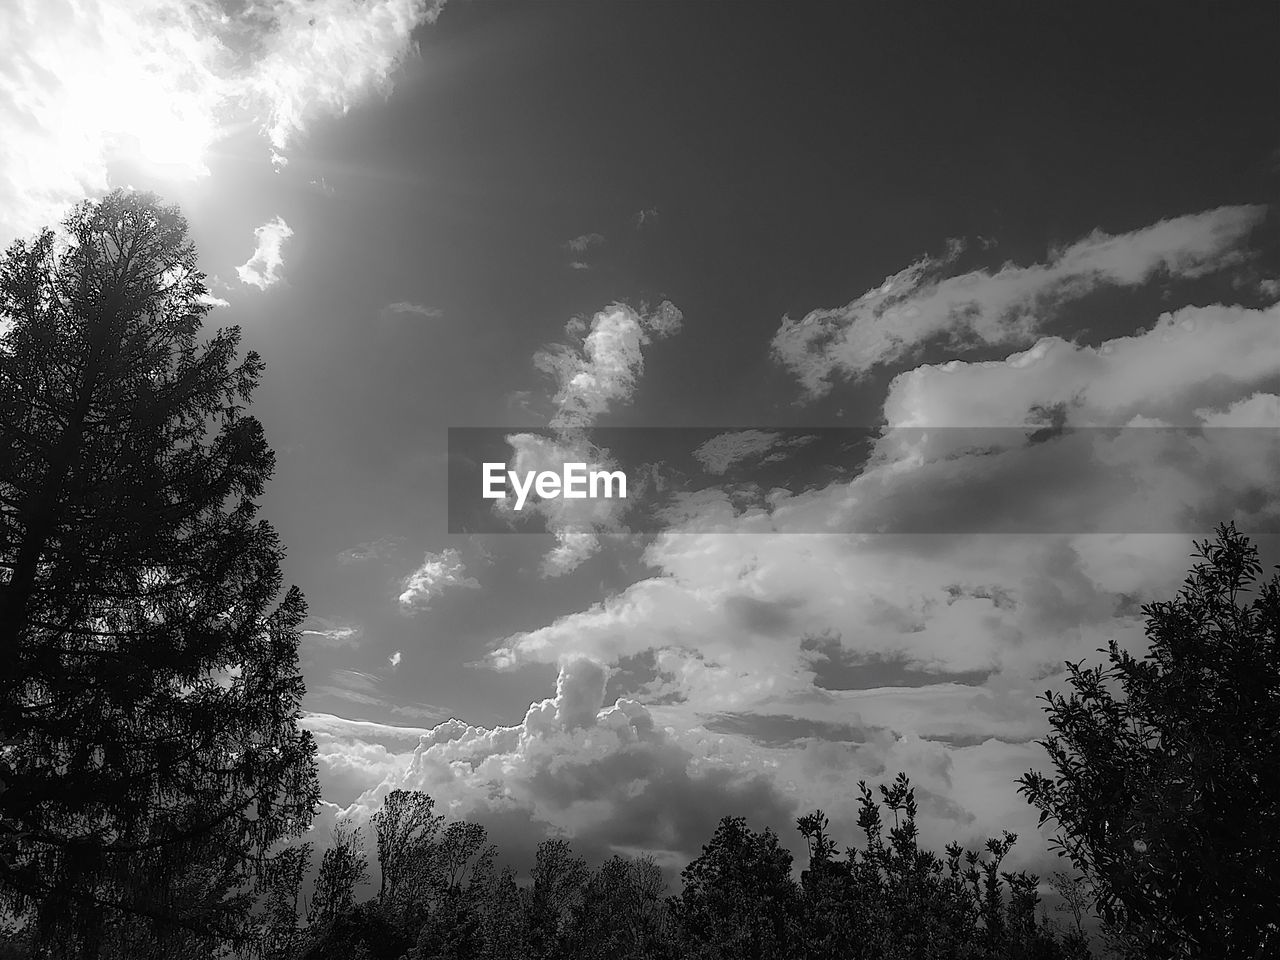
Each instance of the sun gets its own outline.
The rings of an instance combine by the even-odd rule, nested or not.
[[[150,173],[166,179],[194,179],[208,174],[207,159],[212,144],[221,137],[219,119],[229,99],[229,79],[217,69],[225,53],[217,38],[191,21],[179,4],[144,1],[133,7],[112,5],[99,6],[96,20],[81,25],[81,43],[65,46],[52,97],[45,105],[59,114],[65,137],[97,142],[103,155],[144,168]]]

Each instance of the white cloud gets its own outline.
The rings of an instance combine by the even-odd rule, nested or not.
[[[321,618],[312,618],[316,628],[302,630],[302,636],[316,638],[311,642],[328,647],[355,646],[361,635],[360,629],[356,625],[337,623]]]
[[[366,721],[348,719],[321,713],[307,713],[299,722],[300,727],[311,732],[317,742],[317,760],[322,790],[326,801],[344,806],[352,802],[369,787],[404,770],[412,758],[414,749],[422,738],[430,733],[430,728],[396,726]]]
[[[595,314],[589,324],[582,318],[571,319],[565,326],[570,343],[548,346],[534,353],[534,366],[555,378],[554,411],[549,424],[555,431],[554,440],[531,434],[516,434],[506,438],[514,453],[512,470],[559,470],[565,462],[583,462],[592,470],[616,468],[607,451],[592,445],[584,432],[615,404],[631,400],[643,370],[643,349],[655,340],[672,336],[682,328],[683,317],[679,309],[666,300],[655,311],[645,313],[617,303]],[[523,514],[544,519],[557,544],[540,565],[543,576],[560,576],[573,570],[598,551],[600,532],[616,532],[628,501],[601,499],[570,500],[563,498],[527,504]],[[500,511],[510,508],[500,501],[494,507]],[[628,498],[633,500],[635,491],[628,489]]]
[[[265,131],[271,146],[282,154],[315,116],[342,114],[370,91],[389,92],[392,75],[411,51],[411,32],[420,25],[434,21],[444,5],[442,0],[372,0],[360,4],[347,0],[273,0],[262,13],[275,25],[266,38],[263,54],[244,83],[250,101],[265,108]]]
[[[37,0],[17,0],[0,7],[0,126],[5,132],[0,147],[0,242],[57,220],[70,202],[107,191],[107,159],[122,155],[159,165],[182,179],[206,174],[205,155],[215,138],[222,83],[215,71],[224,48],[213,33],[209,7],[160,0],[72,4]]]
[[[834,376],[862,377],[877,367],[910,359],[928,342],[941,341],[952,347],[1029,343],[1059,305],[1101,286],[1136,286],[1162,270],[1179,277],[1196,277],[1242,261],[1241,244],[1266,213],[1263,206],[1236,206],[1166,220],[1117,237],[1099,231],[1056,252],[1048,263],[1025,267],[1009,264],[994,273],[982,270],[958,276],[946,276],[963,246],[954,241],[943,258],[923,257],[845,307],[813,311],[797,322],[786,317],[772,342],[774,357],[789,368],[810,395],[826,393]]]
[[[246,262],[235,269],[242,283],[264,290],[282,280],[280,271],[283,266],[283,244],[293,235],[293,231],[281,217],[278,216],[254,230],[256,245],[254,253]]]
[[[230,303],[225,299],[206,293],[197,298],[200,303],[213,307],[229,307]]]
[[[716,749],[772,762],[772,782],[807,807],[847,793],[851,784],[905,770],[936,795],[939,813],[957,824],[1026,830],[1025,843],[1035,850],[1035,826],[1011,779],[1047,759],[1031,740],[1045,732],[1037,695],[1060,682],[1063,660],[1095,660],[1109,639],[1134,652],[1145,645],[1140,603],[1172,596],[1188,569],[1192,534],[1131,534],[1109,531],[1186,529],[1186,515],[1213,522],[1236,515],[1243,530],[1276,530],[1280,506],[1273,479],[1280,470],[1280,443],[1235,431],[1079,432],[1031,444],[1037,408],[1060,406],[1065,427],[1153,423],[1193,426],[1276,426],[1280,420],[1280,310],[1211,306],[1176,310],[1143,332],[1087,347],[1050,337],[1001,361],[925,366],[895,378],[884,402],[887,427],[867,468],[857,477],[798,494],[777,493],[770,511],[742,512],[725,492],[707,491],[673,513],[673,526],[648,546],[643,561],[659,572],[580,612],[508,638],[492,653],[495,667],[585,659],[605,665],[648,656],[654,675],[634,686],[656,724],[683,731],[681,742],[712,735],[720,717],[731,716],[748,733],[723,733]],[[891,662],[923,672],[919,687],[859,686],[858,664]],[[940,426],[1025,426],[1009,432],[1003,449],[965,447]],[[899,535],[859,534],[894,516],[956,524],[965,532]],[[995,524],[1006,515],[1038,517],[1061,533],[981,534],[983,512]],[[748,731],[788,727],[819,730],[804,746],[753,746]],[[828,729],[859,729],[851,744],[833,743]],[[838,688],[841,674],[850,690],[819,687],[819,670]],[[830,637],[832,646],[806,644],[813,637]],[[814,534],[826,520],[833,535]],[[980,678],[953,683],[956,673]]]
[[[1260,388],[1280,382],[1280,309],[1208,307],[1180,310],[1142,334],[1087,348],[1052,339],[1003,361],[923,367],[894,379],[883,408],[889,425],[866,468],[857,477],[799,494],[776,493],[770,509],[742,513],[724,491],[706,490],[672,510],[673,526],[647,548],[645,560],[665,575],[641,581],[599,605],[507,640],[494,654],[498,666],[579,654],[608,662],[649,650],[696,650],[701,658],[677,665],[688,672],[682,693],[745,709],[757,698],[802,692],[808,681],[797,677],[799,637],[833,629],[860,653],[900,657],[933,670],[1036,669],[1058,663],[1069,648],[1089,654],[1098,639],[1090,623],[1111,624],[1116,600],[1107,582],[1115,572],[1079,555],[1097,536],[1119,555],[1121,543],[1143,544],[1137,555],[1171,560],[1134,588],[1150,591],[1183,569],[1189,536],[1156,532],[1188,529],[1188,518],[1213,522],[1236,515],[1244,527],[1270,526],[1277,444],[1271,436],[1143,430],[1075,432],[1054,443],[1025,443],[1033,428],[977,434],[988,441],[974,450],[970,434],[923,427],[1029,424],[1032,407],[1063,404],[1067,427],[1124,426],[1139,417],[1176,425],[1266,425],[1277,403]],[[1016,603],[1005,609],[977,588],[989,583],[1008,588]],[[1010,517],[1041,533],[994,535]],[[922,533],[889,536],[866,533],[901,523]],[[1041,629],[1050,621],[1072,635]],[[1108,531],[1153,531],[1126,537]]]
[[[760,767],[758,755],[725,749],[712,738],[683,738],[674,730],[658,729],[648,708],[624,698],[606,707],[603,702],[607,672],[601,664],[580,658],[561,663],[554,696],[530,705],[521,724],[484,728],[451,719],[422,735],[407,763],[395,770],[380,751],[367,749],[356,735],[345,752],[337,746],[323,763],[336,770],[362,764],[369,773],[390,772],[343,812],[358,822],[366,822],[388,792],[397,788],[424,790],[434,797],[441,812],[486,823],[504,851],[517,844],[532,846],[530,834],[569,831],[578,850],[641,849],[689,854],[707,839],[725,809],[747,809],[777,828],[788,827],[795,801],[774,788]],[[502,841],[503,823],[519,831],[514,843]]]
[[[477,589],[481,586],[476,579],[466,575],[465,565],[456,549],[448,548],[439,553],[427,552],[418,568],[404,579],[399,600],[400,607],[406,611],[425,610],[433,600],[450,588],[462,588]]]
[[[231,11],[215,0],[15,0],[0,6],[0,181],[0,244],[60,219],[69,204],[109,189],[108,165],[117,159],[141,163],[154,176],[189,179],[205,175],[210,147],[228,133],[258,123],[277,162],[315,117],[343,112],[372,91],[387,91],[398,66],[412,50],[412,29],[437,18],[442,0],[265,0]]]
[[[310,712],[305,714],[299,722],[299,726],[317,735],[322,734],[338,737],[373,739],[381,740],[385,739],[412,747],[423,737],[431,733],[431,728],[418,728],[378,723],[371,721],[347,719],[330,714]]]
[[[1073,426],[1119,426],[1140,415],[1183,427],[1200,423],[1194,412],[1226,392],[1249,391],[1280,373],[1280,305],[1260,310],[1223,306],[1188,307],[1163,315],[1148,331],[1090,346],[1078,346],[1056,337],[1043,338],[1027,350],[998,361],[921,366],[892,380],[884,407],[885,420],[892,426],[925,426],[1022,425],[1033,406],[1067,405]]]
[[[571,499],[560,497],[545,500],[532,497],[526,502],[520,514],[515,514],[512,497],[494,502],[495,511],[513,521],[518,515],[525,522],[537,518],[544,522],[547,530],[556,538],[556,545],[543,559],[541,570],[542,576],[555,577],[570,573],[598,551],[601,533],[620,532],[622,517],[637,494],[636,478],[632,477],[627,500],[616,498],[597,498]],[[559,473],[565,463],[584,463],[588,472],[617,470],[617,465],[606,451],[590,443],[580,430],[559,430],[554,438],[528,433],[515,434],[505,437],[513,452],[507,468],[520,475],[550,471]]]
[[[665,301],[655,312],[643,315],[625,304],[615,304],[595,314],[588,329],[580,319],[565,325],[572,342],[546,347],[534,355],[534,365],[555,378],[558,387],[553,399],[556,410],[551,426],[578,427],[592,424],[615,403],[630,400],[643,369],[643,348],[654,340],[670,336],[679,331],[683,319],[679,309]]]

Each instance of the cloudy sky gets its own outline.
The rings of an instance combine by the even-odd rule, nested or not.
[[[0,226],[6,240],[57,219],[70,202],[122,185],[156,190],[185,209],[216,299],[211,324],[239,324],[268,367],[254,406],[279,459],[263,509],[289,547],[286,576],[305,590],[312,614],[301,643],[309,726],[319,743],[326,818],[368,815],[392,787],[424,788],[456,815],[480,819],[512,852],[561,831],[587,853],[646,851],[677,867],[728,813],[788,832],[795,816],[821,805],[851,841],[854,784],[907,772],[918,784],[930,842],[1019,831],[1019,857],[1036,862],[1045,844],[1012,779],[1042,762],[1039,694],[1061,683],[1062,661],[1089,658],[1110,638],[1142,648],[1141,603],[1170,595],[1185,573],[1192,536],[1233,517],[1276,555],[1275,434],[1161,428],[1276,428],[1280,418],[1280,98],[1275,97],[1273,5],[1220,3],[1203,19],[1166,5],[884,4],[448,0],[15,0],[0,9]],[[697,489],[673,486],[661,460],[650,464],[646,523],[612,503],[572,517],[540,505],[529,533],[450,534],[448,427],[507,427],[511,462],[542,463],[584,449],[591,427],[647,430],[703,467]],[[847,428],[871,437],[868,455],[845,463],[811,457],[780,486],[760,472]]]

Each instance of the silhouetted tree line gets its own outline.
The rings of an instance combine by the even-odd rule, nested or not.
[[[1280,957],[1280,768],[1280,576],[1261,583],[1257,548],[1232,526],[1221,526],[1173,601],[1144,606],[1150,650],[1140,659],[1110,644],[1105,667],[1069,663],[1069,691],[1045,693],[1052,777],[1031,770],[1019,782],[1023,796],[1057,826],[1056,848],[1073,866],[1050,879],[1068,924],[1046,918],[1037,877],[1003,868],[1016,837],[1007,833],[973,852],[951,843],[941,854],[920,849],[915,796],[906,776],[856,797],[859,843],[840,852],[821,810],[796,821],[808,852],[800,871],[774,832],[726,816],[670,894],[653,859],[616,857],[592,869],[561,839],[543,841],[527,878],[500,867],[482,825],[446,821],[427,794],[394,790],[369,825],[381,876],[376,894],[361,900],[369,869],[364,836],[340,823],[316,865],[306,834],[318,805],[314,741],[301,729],[297,645],[306,607],[297,589],[282,590],[279,541],[255,509],[274,462],[259,423],[244,411],[263,370],[255,353],[237,361],[238,329],[197,337],[210,301],[181,213],[144,194],[121,192],[76,207],[63,229],[13,244],[0,261],[0,958],[246,958],[250,960],[545,960],[562,959],[1089,958],[1088,917],[1101,917],[1106,952],[1131,959]]]
[[[1084,958],[1092,956],[1079,930],[1059,931],[1039,911],[1035,877],[1000,869],[1015,838],[1007,833],[979,854],[951,846],[941,858],[918,847],[914,793],[905,775],[874,796],[864,783],[858,812],[864,844],[840,855],[821,811],[799,819],[798,826],[808,845],[808,864],[796,878],[791,854],[771,830],[754,831],[742,817],[725,817],[699,855],[683,870],[680,894],[668,896],[662,870],[652,858],[615,856],[593,870],[561,838],[541,842],[527,883],[494,865],[496,851],[479,824],[445,821],[425,793],[399,790],[388,795],[372,823],[382,880],[375,897],[357,904],[357,888],[368,876],[365,846],[351,826],[339,824],[323,857],[304,923],[282,929],[273,957],[301,960],[352,957],[374,960],[678,960],[828,960],[832,958]],[[882,821],[884,809],[894,817],[891,826]]]

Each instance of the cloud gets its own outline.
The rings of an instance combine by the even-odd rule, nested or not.
[[[592,316],[589,326],[577,318],[565,326],[571,343],[547,346],[534,355],[534,366],[555,378],[557,389],[552,401],[556,408],[551,426],[578,427],[592,424],[614,404],[631,399],[643,367],[643,348],[653,341],[674,335],[682,327],[682,314],[674,305],[665,301],[655,312],[643,314],[624,304],[614,304]]]
[[[401,716],[421,722],[437,722],[451,717],[451,711],[447,708],[430,704],[391,704],[388,709],[394,716]]]
[[[1033,407],[1047,409],[1062,406],[1075,426],[1119,426],[1140,417],[1179,426],[1199,426],[1196,410],[1273,380],[1280,370],[1280,304],[1264,309],[1216,305],[1184,308],[1163,315],[1146,331],[1110,340],[1095,346],[1076,345],[1056,337],[1042,338],[1029,348],[998,361],[925,365],[893,379],[883,408],[888,425],[905,427],[993,425],[1022,425]]]
[[[333,647],[356,646],[361,636],[361,631],[358,626],[346,623],[340,623],[320,617],[313,617],[310,621],[315,627],[311,629],[302,630],[302,636],[313,638],[310,642],[314,644],[326,647]]]
[[[344,806],[351,803],[372,784],[398,774],[406,768],[420,739],[431,731],[423,727],[404,727],[359,720],[353,720],[322,713],[306,713],[299,722],[300,727],[311,732],[317,743],[317,760],[322,791],[327,801]]]
[[[69,203],[108,190],[107,161],[121,155],[149,161],[184,179],[204,174],[207,149],[217,136],[217,108],[222,98],[222,82],[215,71],[224,48],[211,30],[210,7],[145,0],[135,2],[67,4],[17,0],[0,11],[0,126],[5,130],[0,149],[0,243],[58,220]]]
[[[602,246],[607,239],[600,233],[591,232],[572,238],[564,244],[565,249],[575,253],[583,253]]]
[[[207,293],[201,295],[197,298],[198,302],[213,307],[229,307],[230,303],[225,299]]]
[[[256,246],[254,253],[246,262],[235,269],[241,282],[265,290],[279,282],[282,278],[280,272],[284,262],[282,253],[284,242],[293,236],[293,231],[281,217],[277,216],[254,231]]]
[[[397,555],[402,539],[397,536],[384,536],[373,540],[363,542],[338,554],[338,562],[345,565],[364,563],[374,561],[385,561]]]
[[[599,550],[599,534],[620,532],[623,516],[638,493],[635,477],[629,477],[628,498],[541,499],[533,495],[526,502],[520,514],[515,513],[512,498],[496,501],[493,509],[513,522],[519,517],[522,524],[539,518],[556,540],[556,545],[543,559],[540,570],[543,577],[555,577],[570,573]],[[559,474],[564,463],[583,463],[587,472],[617,470],[617,465],[607,451],[591,443],[580,430],[561,430],[553,437],[530,433],[511,434],[505,438],[512,451],[507,468],[521,475],[551,471]]]
[[[209,149],[223,137],[248,125],[258,125],[277,165],[314,118],[342,113],[372,92],[388,92],[398,67],[413,50],[412,30],[435,20],[443,4],[438,0],[270,0],[231,7],[216,0],[89,0],[72,4],[19,0],[0,6],[0,153],[0,244],[60,219],[68,204],[109,189],[108,164],[121,159],[143,164],[154,175],[187,180],[206,175]]]
[[[1056,252],[1047,263],[1021,267],[1010,264],[993,273],[983,269],[958,276],[947,276],[964,245],[953,241],[942,258],[923,257],[845,307],[812,311],[798,322],[785,317],[772,342],[773,357],[791,370],[811,397],[827,392],[835,376],[863,377],[878,367],[911,359],[929,342],[942,342],[957,350],[974,345],[1015,345],[1033,342],[1040,327],[1064,303],[1103,286],[1137,286],[1161,271],[1180,278],[1193,278],[1242,262],[1245,256],[1240,247],[1267,211],[1263,206],[1235,206],[1174,218],[1117,237],[1098,231]]]
[[[529,835],[569,832],[577,849],[602,851],[641,849],[687,857],[709,838],[719,817],[727,813],[739,812],[786,830],[794,813],[794,799],[774,787],[751,754],[719,751],[714,738],[683,742],[674,730],[659,729],[648,709],[631,699],[603,705],[607,672],[600,663],[575,658],[561,665],[554,696],[530,705],[521,724],[487,728],[452,719],[423,734],[406,765],[392,772],[342,812],[365,823],[391,789],[422,789],[434,797],[441,812],[485,823],[501,844],[503,832],[521,831],[512,844],[532,846]],[[350,759],[328,761],[334,768],[360,763],[371,771],[387,768],[381,754],[365,752],[353,738]]]
[[[776,491],[766,510],[743,511],[725,490],[710,488],[672,513],[671,527],[648,544],[642,561],[656,573],[589,607],[502,640],[489,657],[494,667],[584,660],[633,666],[619,695],[642,702],[657,727],[682,731],[679,742],[696,757],[716,736],[716,757],[748,757],[802,807],[835,803],[856,783],[907,771],[922,787],[945,826],[978,834],[1003,827],[1024,832],[1024,855],[1037,857],[1036,826],[1011,783],[1021,771],[1047,762],[1034,740],[1046,732],[1038,694],[1061,683],[1064,660],[1096,660],[1109,639],[1136,653],[1146,647],[1141,603],[1171,596],[1187,572],[1192,535],[1126,533],[1137,519],[1158,530],[1197,530],[1234,516],[1247,531],[1278,529],[1280,506],[1273,479],[1280,467],[1275,431],[1176,431],[1142,426],[1236,427],[1280,424],[1280,305],[1260,310],[1213,304],[1169,312],[1148,328],[1089,347],[1049,336],[1000,360],[920,366],[893,379],[883,403],[885,426],[866,467],[856,476],[800,492]],[[1033,535],[973,532],[1020,514],[1049,519],[1061,525]],[[768,432],[704,452],[709,465],[768,449]],[[978,424],[1005,428],[986,446],[958,442],[966,433],[935,428]],[[864,534],[887,517],[923,524],[918,534]],[[1047,418],[1064,428],[1038,440]],[[860,665],[871,682],[853,682],[852,670]],[[1126,427],[1118,432],[1076,430],[1085,427]]]
[[[276,0],[263,13],[274,26],[260,42],[264,51],[245,83],[250,101],[261,105],[266,114],[264,129],[272,148],[283,153],[316,116],[342,114],[369,92],[389,93],[394,72],[411,51],[412,30],[423,24],[434,22],[444,4],[441,0],[372,0],[357,5],[346,0]]]
[[[382,312],[384,316],[419,316],[428,320],[435,320],[443,317],[443,311],[437,308],[429,307],[406,301],[399,301],[385,306]]]
[[[1052,338],[1002,361],[922,367],[894,379],[884,404],[886,426],[866,467],[855,477],[797,493],[777,490],[767,510],[741,511],[727,492],[708,488],[670,513],[674,525],[647,548],[644,560],[665,575],[641,581],[592,608],[508,639],[493,653],[496,666],[576,655],[607,661],[667,649],[682,695],[720,702],[803,692],[810,686],[800,662],[802,637],[834,630],[859,654],[902,658],[911,666],[936,670],[1036,670],[1060,663],[1066,650],[1092,651],[1094,624],[1111,624],[1118,582],[1126,592],[1147,592],[1181,571],[1190,536],[1108,532],[1201,530],[1234,515],[1245,529],[1275,529],[1275,494],[1267,479],[1278,455],[1274,435],[1142,429],[1070,432],[1052,442],[1030,443],[1036,408],[1062,406],[1066,427],[1116,427],[1145,422],[1183,426],[1265,424],[1274,411],[1266,385],[1280,383],[1280,310],[1280,306],[1259,310],[1230,307],[1184,308],[1143,333],[1088,348]],[[1128,570],[1098,566],[1098,555],[1147,549],[1167,562]],[[1031,517],[1048,533],[994,535],[1009,518]],[[986,423],[1026,429],[978,432],[989,441],[975,448],[972,432],[926,429]],[[917,532],[891,535],[865,533],[897,524]]]
[[[720,475],[725,473],[731,466],[745,460],[761,458],[767,462],[782,457],[788,451],[812,442],[813,438],[804,436],[784,439],[781,433],[751,429],[722,433],[705,442],[694,451],[694,456],[709,473]]]
[[[577,316],[565,324],[569,342],[541,348],[533,357],[534,365],[556,382],[550,426],[555,430],[554,440],[533,434],[515,434],[506,439],[513,449],[513,470],[559,470],[565,462],[584,462],[589,470],[616,469],[608,451],[591,444],[583,431],[616,405],[631,400],[643,370],[643,349],[655,340],[674,336],[683,326],[683,314],[667,300],[652,312],[640,311],[618,302],[595,314],[589,322]],[[541,564],[542,576],[559,576],[574,570],[599,549],[599,532],[616,532],[628,501],[601,499],[568,500],[563,498],[529,503],[523,513],[528,517],[542,517],[557,543]],[[499,500],[494,509],[511,509]]]
[[[415,747],[419,739],[431,732],[429,728],[416,728],[343,718],[331,714],[307,712],[299,722],[299,726],[317,735],[322,734],[338,737],[372,739],[388,739]]]
[[[380,691],[381,679],[377,676],[357,670],[339,669],[329,673],[329,683],[308,686],[308,694],[326,696],[369,707],[375,708],[380,712],[387,712],[412,719],[438,721],[449,716],[451,711],[438,705],[422,703],[392,704]],[[398,664],[391,663],[393,671]]]
[[[399,603],[403,611],[419,611],[427,609],[432,601],[451,588],[479,589],[480,585],[476,579],[466,575],[465,565],[456,549],[448,548],[439,553],[426,552],[422,564],[403,580]]]

